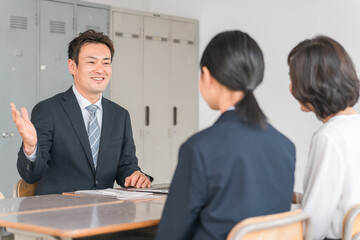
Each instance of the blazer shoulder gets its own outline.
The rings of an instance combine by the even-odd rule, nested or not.
[[[283,144],[287,146],[295,151],[295,144],[286,136],[281,132],[275,128],[270,124],[268,122],[268,126],[270,134],[272,135],[274,139],[276,139]]]
[[[65,93],[59,93],[55,95],[54,96],[47,99],[41,101],[34,106],[33,111],[38,111],[44,109],[48,109],[48,108],[52,109],[56,108],[56,105],[59,105],[64,94]]]
[[[102,101],[103,107],[111,109],[114,111],[122,113],[129,115],[129,113],[125,108],[114,102],[108,99],[103,97]]]

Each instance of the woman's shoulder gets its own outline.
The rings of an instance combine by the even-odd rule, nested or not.
[[[314,134],[314,138],[323,137],[332,138],[336,139],[342,137],[340,136],[355,135],[359,135],[360,138],[360,116],[359,114],[355,114],[353,115],[346,115],[336,116],[332,118],[327,122],[320,127]]]

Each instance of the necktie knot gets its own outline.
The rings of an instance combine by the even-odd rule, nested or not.
[[[86,107],[87,112],[88,110],[90,114],[95,114],[96,112],[99,108],[97,105],[93,104],[89,105]]]

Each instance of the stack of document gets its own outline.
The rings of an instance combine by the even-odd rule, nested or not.
[[[149,192],[136,192],[118,189],[114,189],[108,188],[109,189],[97,190],[83,190],[75,191],[75,194],[82,195],[100,196],[104,197],[108,197],[127,200],[125,199],[133,199],[152,198],[153,194]]]

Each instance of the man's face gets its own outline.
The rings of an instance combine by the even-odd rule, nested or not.
[[[68,64],[69,70],[74,78],[74,83],[77,90],[81,95],[94,104],[99,99],[102,92],[104,91],[108,84],[112,73],[111,57],[111,53],[108,47],[104,44],[93,43],[89,43],[84,45],[81,47],[78,59],[78,65],[71,59],[69,59]]]

